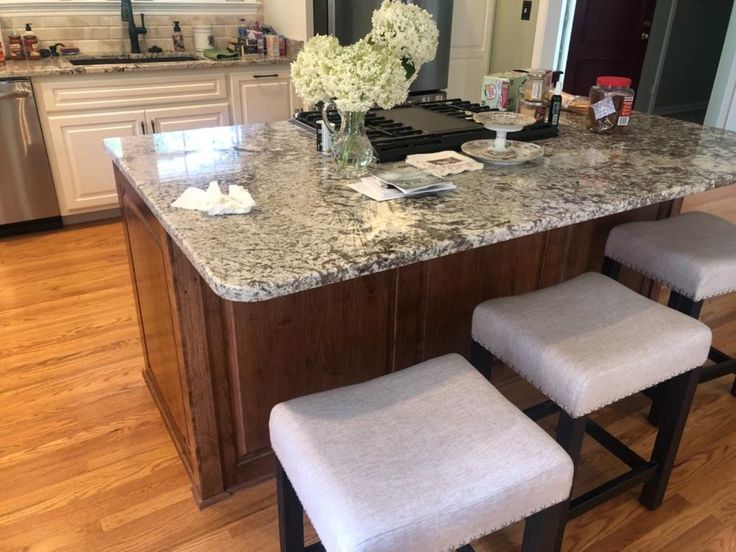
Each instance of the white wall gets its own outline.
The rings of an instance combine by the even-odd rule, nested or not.
[[[311,0],[263,0],[263,5],[264,21],[268,24],[273,26],[283,35],[296,40],[300,40],[304,41],[312,35],[313,27],[313,5]]]
[[[705,125],[718,127],[736,131],[736,3],[732,11],[717,73],[705,121]]]

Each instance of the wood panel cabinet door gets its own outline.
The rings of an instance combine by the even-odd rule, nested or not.
[[[243,76],[233,77],[231,81],[231,91],[233,102],[233,111],[235,122],[239,124],[265,123],[290,119],[292,112],[292,93],[288,71],[281,71],[254,73]]]
[[[229,105],[226,101],[221,103],[147,109],[145,113],[147,121],[147,132],[153,133],[181,131],[230,125]]]
[[[118,202],[112,164],[103,147],[103,139],[138,135],[143,132],[145,121],[144,110],[127,110],[114,112],[48,116],[48,124],[52,146],[50,150],[50,158],[55,177],[57,193],[59,197],[63,215],[103,208],[112,208],[117,206]]]

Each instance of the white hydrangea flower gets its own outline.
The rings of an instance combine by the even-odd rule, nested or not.
[[[408,94],[408,86],[405,72],[400,60],[388,50],[371,43],[364,38],[356,43],[343,48],[334,63],[334,72],[330,73],[328,88],[333,91],[333,96],[339,109],[343,111],[366,111],[375,104],[387,109],[405,101]]]
[[[437,50],[438,30],[430,14],[418,7],[390,0],[385,0],[379,9],[373,13],[373,30],[367,37],[350,46],[341,46],[335,37],[318,35],[307,41],[291,67],[291,74],[297,94],[305,100],[312,103],[333,98],[342,111],[365,111],[376,105],[388,109],[406,100],[409,87],[415,78],[421,65],[433,59]]]
[[[425,10],[416,5],[406,4],[396,0],[384,0],[380,8],[373,13],[372,20],[373,27],[370,36],[372,42],[390,49],[406,62],[413,67],[414,72],[418,72],[421,65],[435,59],[439,35],[439,31],[431,15]]]
[[[342,49],[336,37],[330,36],[317,35],[307,41],[295,60],[291,65],[291,74],[297,94],[306,101],[315,103],[333,97],[333,91],[326,88],[330,74],[334,69],[334,62]]]

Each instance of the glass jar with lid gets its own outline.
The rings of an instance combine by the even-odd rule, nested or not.
[[[590,102],[588,128],[596,132],[605,133],[628,126],[633,108],[635,93],[631,86],[631,79],[627,77],[607,76],[601,76],[596,79],[596,83],[590,90]]]
[[[526,81],[522,87],[521,91],[523,98],[529,102],[537,102],[544,101],[546,96],[546,91],[547,85],[546,80],[547,74],[546,70],[534,69],[528,72]]]

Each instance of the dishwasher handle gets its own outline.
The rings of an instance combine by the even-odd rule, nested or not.
[[[30,97],[31,93],[29,90],[20,89],[9,93],[0,94],[0,101],[3,100],[17,99]]]

